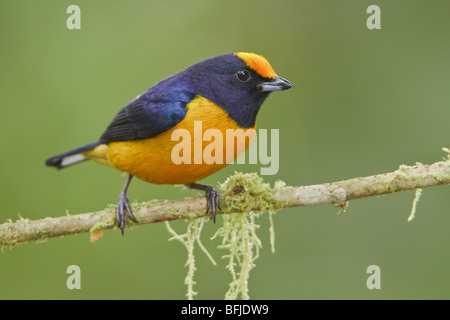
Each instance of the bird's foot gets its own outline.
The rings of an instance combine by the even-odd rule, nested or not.
[[[122,235],[124,234],[125,224],[125,210],[128,214],[128,216],[133,222],[138,223],[138,222],[132,213],[132,212],[128,198],[125,192],[121,192],[117,205],[116,210],[116,217],[117,223],[120,229],[121,229]]]
[[[206,211],[207,215],[211,210],[212,218],[212,219],[215,224],[215,220],[217,213],[217,209],[222,210],[220,203],[220,196],[217,190],[212,186],[208,186],[205,190],[205,194],[207,203],[207,207]]]
[[[218,191],[216,190],[214,186],[209,185],[205,185],[194,183],[193,183],[185,185],[191,189],[203,190],[205,193],[207,205],[206,214],[208,214],[211,210],[212,218],[212,219],[215,224],[215,220],[217,213],[217,209],[222,210],[220,203],[220,196]]]

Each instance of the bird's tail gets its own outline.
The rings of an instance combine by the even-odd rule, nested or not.
[[[86,160],[91,159],[83,153],[93,150],[101,144],[101,142],[93,142],[95,143],[88,144],[74,149],[53,157],[46,160],[46,165],[54,167],[61,169]]]

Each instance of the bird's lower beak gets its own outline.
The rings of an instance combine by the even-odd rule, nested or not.
[[[289,89],[293,87],[293,84],[291,83],[287,80],[281,77],[277,76],[276,75],[273,81],[264,82],[258,86],[261,92],[265,92],[280,91]]]

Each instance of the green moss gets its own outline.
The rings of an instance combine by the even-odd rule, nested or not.
[[[225,208],[224,213],[239,212],[249,212],[258,209],[258,211],[273,211],[275,204],[272,191],[269,184],[264,182],[262,178],[255,173],[244,173],[236,172],[233,176],[229,177],[224,183],[220,185],[220,189],[223,195],[222,200]],[[278,189],[282,183],[278,181]]]
[[[98,222],[91,227],[89,231],[90,232],[92,233],[94,231],[101,230],[109,228],[113,225],[115,225],[115,215],[116,205],[112,204],[109,204],[105,210],[108,214],[108,218]]]

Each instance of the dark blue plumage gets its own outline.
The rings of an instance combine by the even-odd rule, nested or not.
[[[157,83],[137,98],[121,109],[101,137],[100,142],[105,143],[117,141],[130,141],[151,138],[171,128],[184,119],[186,112],[186,105],[198,95],[205,97],[224,109],[229,115],[241,128],[249,128],[254,127],[257,114],[261,105],[270,92],[257,92],[257,84],[267,80],[249,68],[240,58],[233,54],[227,54],[208,59],[193,65],[185,70]],[[236,80],[236,72],[244,68],[250,72],[251,76],[249,82],[243,83]]]
[[[183,120],[187,111],[185,107],[196,95],[191,88],[188,81],[182,81],[182,75],[178,74],[159,82],[120,110],[116,116],[103,134],[99,140],[103,143],[107,143],[117,141],[129,141],[150,138],[170,129],[182,120]]]

